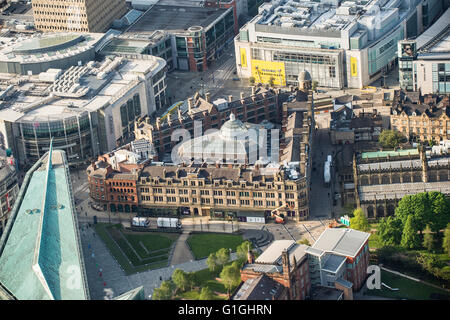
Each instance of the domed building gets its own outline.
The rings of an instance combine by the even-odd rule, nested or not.
[[[240,120],[232,113],[229,120],[224,123],[220,130],[208,130],[206,134],[199,137],[195,137],[184,143],[178,148],[179,161],[184,162],[197,161],[209,163],[221,163],[232,164],[255,163],[257,160],[263,163],[269,162],[270,154],[270,130],[275,128],[275,125],[267,121],[258,124],[244,123]],[[264,150],[259,150],[258,142],[261,134],[265,134],[266,131],[268,139],[267,148]]]
[[[298,78],[298,85],[299,89],[303,91],[310,90],[312,89],[312,80],[311,76],[309,72],[305,70],[304,70],[300,72]]]

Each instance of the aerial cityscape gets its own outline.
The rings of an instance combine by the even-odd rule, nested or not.
[[[270,314],[273,300],[413,300],[450,300],[450,0],[0,0],[0,300],[169,300],[174,303],[184,300],[177,314],[202,316]],[[224,304],[221,310],[189,305],[194,299]],[[256,306],[244,302],[260,300]]]

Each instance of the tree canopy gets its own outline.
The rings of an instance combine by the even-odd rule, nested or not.
[[[245,260],[247,259],[247,255],[249,250],[253,249],[253,244],[249,241],[245,241],[236,247],[236,253],[238,260]]]
[[[350,219],[350,227],[353,229],[362,231],[366,232],[370,231],[370,226],[368,221],[362,209],[360,208],[356,208],[353,213],[354,217]]]
[[[208,258],[207,257],[206,263],[210,271],[215,271],[219,264],[217,260],[216,254],[215,253],[211,253]]]
[[[420,246],[420,238],[418,234],[417,224],[413,215],[409,215],[404,226],[400,245],[405,248],[408,249],[414,249]]]
[[[449,255],[450,255],[450,223],[448,223],[446,228],[444,232],[443,245],[442,245],[445,252]]]
[[[383,130],[379,136],[379,141],[383,148],[397,148],[400,144],[402,142],[406,140],[406,139],[399,131],[393,130]]]
[[[385,246],[396,246],[400,244],[403,230],[402,221],[396,217],[390,216],[384,219],[381,219],[380,223],[378,227],[377,233],[379,236],[381,243]]]
[[[152,299],[155,300],[169,300],[172,298],[175,288],[175,284],[171,281],[165,281],[161,284],[160,288],[155,288],[153,292],[153,296]]]
[[[212,300],[214,296],[212,291],[211,290],[208,286],[204,287],[203,287],[201,291],[199,296],[199,300]]]
[[[189,284],[188,277],[187,273],[180,269],[177,269],[173,272],[172,277],[173,283],[175,284],[177,288],[183,291],[185,291],[187,287]]]
[[[240,271],[236,264],[233,263],[233,264],[225,266],[220,274],[220,279],[221,277],[222,282],[227,289],[228,293],[230,296],[230,292],[233,287],[239,285],[241,279],[240,275]]]
[[[230,252],[229,250],[225,248],[220,248],[216,253],[216,255],[217,261],[219,265],[223,265],[227,263],[229,261],[230,257]]]

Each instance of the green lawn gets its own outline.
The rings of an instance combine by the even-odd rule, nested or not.
[[[209,287],[213,293],[226,294],[227,290],[221,282],[215,279],[220,275],[221,268],[213,272],[208,269],[205,269],[194,272],[195,276],[195,283],[196,289],[179,294],[177,297],[190,300],[198,300],[200,294],[201,288],[205,287]],[[216,294],[214,296],[214,300],[226,300],[228,296],[220,296]],[[228,265],[231,264],[231,261],[224,265]],[[232,292],[237,288],[232,288],[231,292]]]
[[[243,239],[241,235],[221,234],[206,233],[202,234],[194,234],[189,237],[187,241],[196,259],[200,259],[208,257],[210,253],[216,252],[222,248],[231,248],[233,252],[235,251],[237,246],[243,242]]]
[[[140,233],[130,232],[123,230],[123,236],[119,233],[120,225],[99,223],[93,226],[110,251],[127,275],[148,270],[155,269],[167,266],[168,262],[168,256],[171,245],[179,235],[158,233]],[[133,247],[134,251],[133,250],[124,238],[124,236]],[[140,245],[140,241],[146,247],[147,251]],[[134,250],[138,253],[142,260],[136,255]],[[157,244],[154,242],[160,242]]]
[[[411,280],[401,276],[396,275],[386,271],[382,270],[381,273],[381,282],[387,285],[392,288],[398,288],[398,291],[392,291],[387,288],[386,289],[383,285],[381,290],[367,290],[366,293],[368,295],[379,296],[388,298],[399,299],[424,300],[430,299],[430,294],[435,293],[447,295],[450,300],[450,295],[448,292]]]

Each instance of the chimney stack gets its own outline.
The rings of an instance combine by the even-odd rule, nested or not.
[[[151,124],[151,120],[149,116],[147,116],[146,119],[145,118],[147,124]]]
[[[233,97],[234,96],[230,95],[228,97],[228,102],[231,103],[233,98]]]
[[[249,247],[247,255],[247,261],[249,264],[253,264],[255,262],[255,258],[252,249],[251,251]]]
[[[251,88],[251,92],[252,96],[255,95],[256,91],[256,90],[255,86],[252,86]]]
[[[211,96],[209,92],[208,91],[205,95],[205,98],[206,102],[210,103],[211,101],[210,100],[210,96]]]
[[[193,98],[189,98],[188,101],[188,112],[191,113],[194,105],[194,101]]]
[[[156,120],[156,125],[159,131],[161,125],[161,121],[160,117],[157,117]]]
[[[240,99],[243,100],[244,98],[244,92],[240,92]]]

